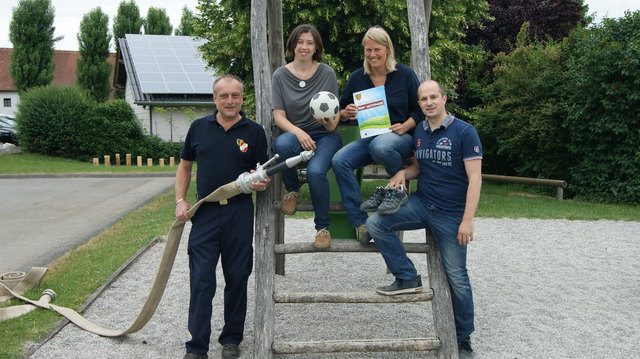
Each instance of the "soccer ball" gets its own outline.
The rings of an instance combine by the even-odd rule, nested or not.
[[[337,96],[330,92],[326,91],[322,91],[315,94],[312,98],[309,104],[310,109],[313,117],[318,119],[327,118],[334,118],[339,110],[339,102]]]

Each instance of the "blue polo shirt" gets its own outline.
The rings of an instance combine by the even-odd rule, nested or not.
[[[190,161],[197,161],[197,172],[196,179],[198,198],[202,199],[221,186],[236,180],[241,173],[255,169],[257,163],[265,163],[268,159],[268,150],[265,132],[261,125],[247,118],[243,112],[240,113],[243,118],[226,131],[216,120],[217,111],[212,114],[195,120],[190,126],[181,153],[181,158]],[[234,201],[251,197],[251,194],[241,194],[234,197]]]
[[[410,67],[397,63],[395,71],[388,73],[384,86],[390,118],[392,124],[405,122],[410,116],[414,119],[418,125],[425,117],[418,104],[417,91],[420,83],[415,73]],[[348,105],[353,103],[353,93],[375,87],[370,78],[364,71],[364,68],[360,68],[351,74],[341,94],[340,101],[340,108],[343,109]],[[409,133],[413,133],[412,129]]]
[[[473,126],[449,114],[440,127],[431,132],[427,119],[417,126],[414,133],[414,141],[415,157],[419,165],[418,188],[416,194],[428,203],[438,208],[445,214],[460,216],[464,214],[468,184],[468,179],[464,165],[465,160],[482,159],[482,146],[476,130]]]

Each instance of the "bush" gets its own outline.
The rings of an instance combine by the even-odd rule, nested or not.
[[[135,114],[130,105],[123,100],[115,100],[107,103],[94,103],[92,110],[86,117],[82,127],[78,132],[80,145],[76,157],[81,160],[87,160],[94,157],[99,157],[106,154],[122,153],[122,154],[139,152],[139,144],[143,142],[145,136],[141,126]]]
[[[530,177],[553,178],[564,179],[568,177],[567,168],[566,145],[569,135],[562,127],[563,115],[559,105],[560,95],[558,87],[562,80],[562,69],[560,46],[552,42],[542,43],[536,41],[532,42],[527,38],[527,22],[519,32],[517,47],[507,55],[502,53],[496,56],[495,82],[486,89],[486,105],[476,111],[474,123],[483,142],[483,151],[485,155],[484,169],[490,173]]]
[[[97,103],[76,87],[64,87],[47,86],[32,89],[22,95],[16,119],[22,147],[25,151],[53,156],[64,157],[86,161],[92,158],[119,153],[123,155],[127,153],[145,158],[158,158],[179,157],[182,143],[165,142],[157,136],[145,134],[131,106],[123,100],[116,100],[105,103]]]
[[[619,203],[640,204],[640,153],[638,149],[640,138],[640,10],[616,19],[606,19],[599,25],[573,34],[566,42],[565,50],[568,55],[567,68],[563,85],[563,108],[566,113],[564,126],[571,134],[568,146],[570,154],[578,158],[570,167],[572,190],[585,199]]]
[[[75,158],[79,143],[78,131],[82,128],[82,120],[91,112],[92,102],[82,91],[74,87],[67,87],[61,88],[53,86],[46,86],[31,89],[21,94],[16,119],[22,147],[26,151],[54,156]]]
[[[486,105],[474,113],[475,124],[483,142],[486,168],[491,172],[496,169],[522,176],[565,179],[569,182],[567,194],[588,200],[617,203],[640,204],[640,152],[637,147],[640,142],[640,10],[618,19],[606,19],[598,26],[576,30],[560,44],[529,44],[519,39],[517,48],[510,54],[497,57],[498,64],[495,68],[496,81],[487,88]]]
[[[145,135],[142,140],[138,145],[136,154],[141,156],[144,158],[152,158],[154,159],[174,157],[179,158],[180,152],[182,147],[182,143],[176,142],[166,142],[157,136],[155,135]]]

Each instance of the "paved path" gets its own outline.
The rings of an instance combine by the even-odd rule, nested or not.
[[[80,177],[46,176],[24,176],[16,177],[2,176],[0,182],[0,273],[15,270],[27,270],[34,266],[47,266],[50,262],[94,236],[98,232],[110,226],[128,212],[142,205],[160,194],[173,188],[174,176],[158,174],[153,176],[93,176],[89,175]]]

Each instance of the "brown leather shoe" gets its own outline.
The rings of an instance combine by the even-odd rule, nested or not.
[[[362,224],[356,228],[357,234],[357,240],[363,245],[367,245],[371,240],[372,239],[366,228],[364,224]]]
[[[290,191],[284,195],[282,200],[281,203],[281,212],[286,215],[292,215],[296,213],[296,209],[297,201],[299,194],[299,193],[294,191]]]
[[[330,232],[325,228],[317,231],[315,238],[314,245],[315,248],[321,249],[325,248],[329,248],[331,244],[331,241]]]

